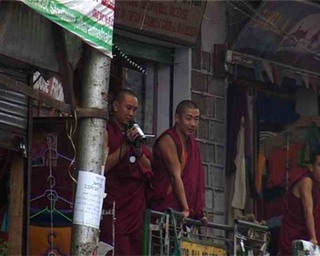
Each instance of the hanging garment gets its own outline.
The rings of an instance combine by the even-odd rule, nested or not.
[[[260,193],[262,188],[262,180],[266,165],[266,160],[265,156],[263,152],[259,152],[258,156],[257,167],[255,178],[255,184],[257,192]]]
[[[268,178],[266,188],[271,188],[279,186],[286,187],[286,170],[287,152],[285,147],[280,147],[272,151],[268,159]],[[303,173],[305,168],[298,165],[298,152],[302,149],[304,145],[300,143],[291,143],[289,150],[289,160],[288,181],[288,185]]]
[[[241,124],[241,118],[244,117],[245,123],[245,142],[246,146],[245,148],[247,156],[250,156],[252,150],[251,146],[250,125],[250,119],[248,111],[248,94],[247,89],[235,84],[233,84],[228,87],[228,97],[227,118],[228,122],[227,123],[227,168],[226,166],[227,171],[235,171],[236,169],[234,162],[237,152],[237,139],[239,131]]]
[[[235,185],[235,189],[232,202],[232,207],[238,209],[242,209],[242,211],[245,207],[247,193],[246,195],[246,176],[245,155],[245,136],[244,119],[242,116],[241,123],[241,124],[238,137],[237,150],[237,154],[235,159],[236,171]]]

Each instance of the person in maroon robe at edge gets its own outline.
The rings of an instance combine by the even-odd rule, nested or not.
[[[304,173],[291,185],[284,198],[283,205],[283,218],[280,230],[279,242],[280,254],[283,255],[292,255],[292,242],[295,240],[304,240],[312,242],[314,245],[318,245],[320,238],[320,151],[311,155],[311,159],[312,167],[310,167],[310,171]]]
[[[164,212],[169,208],[181,212],[184,218],[188,217],[200,220],[207,224],[207,219],[204,215],[203,209],[204,205],[205,181],[204,172],[199,149],[194,135],[198,126],[200,112],[198,107],[192,100],[184,100],[178,104],[175,114],[175,122],[174,126],[164,132],[156,141],[153,148],[153,157],[154,161],[152,167],[154,174],[151,180],[151,186],[153,190],[148,198],[150,208],[154,210]]]
[[[138,132],[136,128],[126,129],[135,116],[138,106],[138,100],[134,92],[128,89],[124,89],[116,97],[113,103],[113,114],[107,124],[107,133],[109,151],[105,167],[106,173],[106,190],[107,196],[104,202],[103,209],[108,210],[112,209],[113,200],[115,203],[115,255],[142,255],[143,237],[143,218],[146,207],[146,196],[145,192],[148,180],[152,174],[151,167],[152,154],[145,144],[141,143],[135,143],[138,136]],[[113,240],[112,233],[112,217],[109,215],[103,215],[101,226],[101,230],[100,239],[112,245]]]

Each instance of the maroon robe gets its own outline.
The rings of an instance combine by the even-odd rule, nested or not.
[[[115,200],[115,255],[142,255],[143,227],[143,217],[146,207],[146,201],[145,192],[147,181],[151,175],[151,172],[141,164],[139,160],[134,163],[129,163],[129,157],[133,155],[133,149],[129,148],[128,152],[122,157],[118,164],[108,171],[106,175],[106,190],[107,196],[104,202],[103,210],[108,210],[112,209],[112,204]],[[117,150],[123,142],[124,136],[122,132],[115,122],[110,120],[107,127],[109,142],[109,155]],[[107,242],[112,245],[112,219],[110,215],[104,215],[101,225],[101,232],[100,236],[101,240]],[[142,145],[143,152],[151,161],[151,151],[144,145]]]
[[[297,184],[301,180],[311,174],[305,173],[291,185],[283,200],[283,218],[280,231],[279,243],[280,251],[281,255],[292,255],[292,242],[295,240],[305,240],[309,242],[310,238],[305,219],[304,214],[304,210],[303,205],[301,199],[295,196],[292,191],[293,186]],[[315,226],[316,236],[319,243],[320,240],[320,200],[320,193],[319,186],[313,181],[312,195],[313,199],[314,215]]]
[[[187,141],[186,149],[187,155],[186,163],[181,176],[183,182],[187,200],[190,211],[190,217],[192,218],[199,219],[203,217],[205,185],[204,171],[203,168],[199,148],[194,137],[190,136]],[[182,208],[175,195],[173,190],[169,188],[171,185],[169,171],[158,147],[158,139],[155,143],[153,150],[154,156],[154,160],[153,169],[154,175],[151,181],[151,185],[154,189],[150,193],[149,200],[150,208],[154,210],[163,212],[170,208],[171,208],[177,211],[182,211]],[[182,145],[179,137],[174,127],[164,132],[161,137],[166,134],[170,135],[176,146],[179,159],[182,157]]]

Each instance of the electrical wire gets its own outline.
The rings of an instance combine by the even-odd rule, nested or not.
[[[72,160],[69,165],[68,170],[68,174],[72,181],[74,181],[76,184],[77,182],[77,181],[73,176],[71,172],[71,168],[72,168],[76,160],[77,154],[77,152],[75,144],[73,140],[73,137],[77,129],[77,125],[78,123],[76,110],[74,110],[73,113],[73,117],[72,119],[68,119],[66,123],[66,134],[71,144],[74,154]],[[73,122],[74,120],[74,124]]]
[[[241,9],[233,3],[230,1],[226,1],[226,4],[233,8],[233,9],[238,11],[245,15],[249,18],[252,18],[252,15],[249,14]]]
[[[222,22],[218,22],[207,16],[201,12],[194,8],[193,11],[194,12],[200,15],[201,15],[202,18],[206,20],[215,25],[224,25],[226,24]],[[230,0],[226,1],[227,2]]]
[[[280,28],[273,23],[256,10],[243,0],[239,0],[241,3],[253,12],[255,16],[259,17],[262,21],[267,23],[279,32],[280,32],[283,39],[288,39],[300,46],[301,46],[302,50],[303,48],[306,52],[310,53],[316,56],[312,56],[317,60],[320,61],[319,59],[320,53],[318,53],[310,49],[300,42],[298,41],[285,31]],[[252,15],[245,13],[248,15],[250,15],[250,17],[259,22],[261,22],[261,21]]]
[[[228,24],[228,26],[232,26],[236,24],[242,23],[244,20],[248,20],[248,16],[245,17],[238,20]]]
[[[142,22],[141,20],[140,30],[142,30],[144,25],[146,14],[146,12],[148,7],[149,1],[147,1],[146,6],[144,12]]]

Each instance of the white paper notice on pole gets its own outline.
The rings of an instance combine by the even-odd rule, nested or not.
[[[93,227],[99,229],[100,220],[102,208],[103,198],[105,187],[105,177],[101,175],[90,172],[83,171],[79,171],[75,204],[74,210],[73,223],[75,224],[88,226]]]

